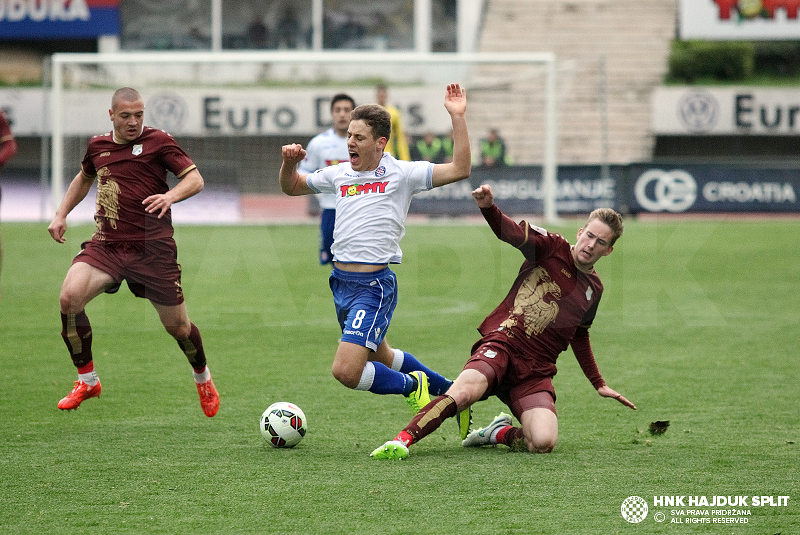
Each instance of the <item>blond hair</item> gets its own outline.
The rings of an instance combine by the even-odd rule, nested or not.
[[[591,212],[586,222],[586,226],[593,220],[598,219],[609,227],[612,231],[612,237],[609,243],[609,246],[613,246],[617,239],[623,235],[624,228],[622,215],[610,208],[598,208]]]

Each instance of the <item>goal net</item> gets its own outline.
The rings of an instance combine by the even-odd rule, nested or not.
[[[145,98],[145,123],[172,133],[198,165],[208,186],[231,187],[244,194],[278,194],[277,172],[281,162],[280,145],[291,142],[304,143],[330,126],[329,100],[335,93],[348,93],[358,104],[375,103],[375,86],[380,83],[389,87],[389,101],[401,111],[406,135],[412,142],[430,131],[441,138],[450,134],[450,119],[443,105],[445,85],[456,81],[468,90],[468,123],[473,156],[478,155],[478,141],[492,128],[499,130],[514,165],[541,166],[541,176],[535,189],[531,212],[541,212],[549,220],[555,219],[556,133],[555,57],[550,53],[528,54],[346,52],[244,51],[236,52],[151,52],[100,54],[55,54],[52,59],[52,107],[51,184],[53,208],[60,202],[67,182],[76,175],[88,138],[112,129],[107,112],[114,89],[125,86],[135,87]],[[450,185],[444,195],[454,198],[468,196],[471,184]]]

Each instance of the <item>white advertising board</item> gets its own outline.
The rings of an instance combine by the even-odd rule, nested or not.
[[[660,87],[653,92],[651,105],[652,128],[655,135],[800,135],[800,89],[778,89],[743,87],[710,88],[696,87]]]
[[[329,99],[336,93],[343,92],[350,94],[358,104],[374,103],[374,88],[359,87],[355,88],[342,87],[333,89],[230,89],[182,88],[178,90],[142,90],[145,106],[145,124],[165,130],[174,135],[198,136],[315,135],[330,125]],[[392,88],[391,101],[403,113],[404,129],[411,134],[421,134],[428,130],[440,134],[449,133],[451,122],[444,105],[445,87]],[[90,136],[110,131],[111,127],[108,111],[113,90],[65,90],[63,106],[65,134]],[[51,117],[49,93],[41,89],[0,89],[0,106],[8,112],[16,136],[39,135],[48,132]]]

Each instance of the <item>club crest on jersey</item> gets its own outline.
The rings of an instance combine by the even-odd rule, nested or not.
[[[379,166],[375,171],[375,176],[378,177],[382,177],[386,172],[386,168],[383,166]]]
[[[344,185],[340,186],[340,192],[342,197],[349,197],[363,194],[374,193],[385,193],[386,187],[389,183],[388,181],[386,182],[375,182],[363,184],[358,184]]]
[[[137,144],[133,146],[132,153],[135,156],[141,155],[143,151],[143,147],[142,144]]]
[[[586,297],[587,301],[591,301],[592,295],[593,295],[593,291],[592,287],[588,287],[586,291]]]

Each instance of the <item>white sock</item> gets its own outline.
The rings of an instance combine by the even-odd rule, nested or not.
[[[391,367],[392,370],[397,371],[401,371],[404,361],[404,352],[398,349],[392,348],[393,354],[393,361]]]
[[[193,376],[196,383],[199,384],[205,383],[211,379],[211,375],[209,370],[206,365],[203,372],[199,374],[193,370]]]
[[[507,426],[503,426],[499,427],[494,430],[493,431],[490,436],[490,443],[493,444],[498,444],[497,437],[500,431],[506,427]]]
[[[82,374],[78,374],[79,376],[79,381],[83,382],[89,386],[94,386],[98,383],[99,379],[94,369],[92,372]]]
[[[367,391],[371,387],[374,381],[375,373],[375,368],[373,362],[367,361],[363,370],[359,383],[354,390],[358,390]]]

